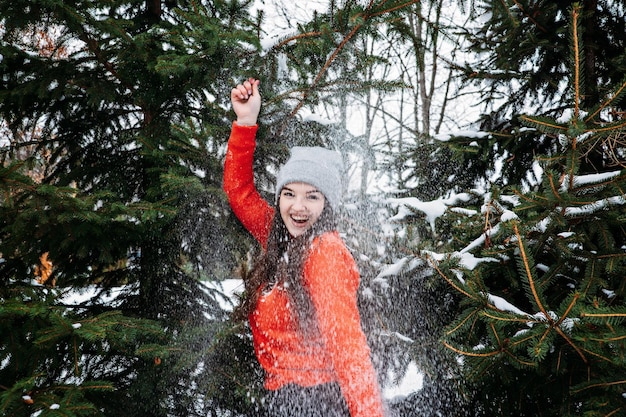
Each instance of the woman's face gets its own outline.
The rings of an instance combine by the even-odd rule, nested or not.
[[[281,217],[289,232],[294,237],[299,236],[306,232],[319,218],[324,208],[325,202],[325,198],[323,194],[313,186],[309,184],[300,182],[287,183],[281,190],[279,198],[279,209]]]

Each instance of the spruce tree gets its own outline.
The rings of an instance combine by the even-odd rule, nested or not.
[[[592,108],[620,82],[626,70],[626,22],[625,18],[626,4],[623,0],[576,1],[570,0],[546,1],[514,0],[481,0],[470,3],[473,15],[472,24],[459,29],[468,42],[468,57],[465,63],[456,64],[462,75],[461,79],[464,84],[481,92],[481,98],[471,105],[482,106],[483,111],[476,125],[480,130],[495,134],[477,141],[475,137],[457,138],[457,148],[462,151],[456,156],[462,169],[456,176],[465,179],[486,179],[494,172],[502,172],[497,180],[500,185],[528,182],[526,176],[536,154],[549,154],[554,151],[552,142],[543,140],[529,131],[517,116],[530,112],[537,115],[557,119],[569,106],[568,86],[571,48],[568,29],[569,10],[574,5],[580,5],[580,34],[583,45],[579,52],[583,61],[586,88],[581,104],[586,108]],[[583,163],[603,165],[602,153],[593,151]]]
[[[613,83],[613,89],[591,105],[586,95],[587,81],[582,27],[584,8],[575,4],[570,10],[567,96],[570,104],[559,119],[536,115],[521,116],[519,121],[537,141],[548,144],[550,152],[536,155],[540,181],[532,187],[519,183],[503,187],[495,185],[484,194],[466,195],[466,205],[451,208],[442,220],[452,229],[451,251],[444,255],[425,249],[421,256],[461,297],[461,310],[443,336],[443,343],[462,358],[464,374],[474,385],[475,415],[560,416],[589,415],[626,416],[625,382],[626,364],[624,353],[626,336],[626,220],[625,216],[626,158],[623,147],[626,123],[621,112],[626,84],[625,78]],[[590,163],[591,155],[601,155],[602,164]]]
[[[243,75],[236,68],[247,68],[258,41],[244,4],[144,1],[106,3],[86,1],[1,1],[0,10],[2,35],[0,113],[3,126],[0,222],[0,329],[0,410],[6,416],[55,415],[204,415],[217,408],[206,395],[206,381],[194,386],[189,379],[203,358],[211,357],[208,347],[221,334],[225,315],[218,294],[200,285],[199,278],[222,279],[242,244],[236,225],[221,194],[221,160],[231,121],[224,110],[233,77]],[[35,283],[34,271],[45,253],[53,268],[46,284]],[[68,292],[77,294],[90,288],[96,294],[78,305],[66,299]],[[187,233],[193,220],[202,232]],[[48,49],[41,49],[40,39],[47,39]]]

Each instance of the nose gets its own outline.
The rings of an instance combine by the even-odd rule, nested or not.
[[[297,196],[294,200],[292,205],[292,209],[295,211],[304,211],[307,209],[306,202],[306,198],[301,196]]]

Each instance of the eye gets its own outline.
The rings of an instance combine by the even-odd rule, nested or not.
[[[281,196],[288,197],[293,197],[294,195],[293,191],[287,189],[283,189],[281,193]]]
[[[307,198],[312,201],[317,201],[322,199],[322,195],[320,193],[316,192],[315,193],[311,193],[307,195]]]

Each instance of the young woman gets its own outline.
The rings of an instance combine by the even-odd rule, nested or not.
[[[224,167],[224,189],[234,212],[242,223],[261,244],[263,251],[246,282],[246,297],[241,305],[250,321],[256,355],[265,372],[265,386],[268,391],[267,406],[270,416],[309,417],[383,417],[382,399],[357,307],[357,294],[359,275],[355,262],[336,230],[333,212],[339,203],[341,190],[342,160],[336,152],[318,147],[297,147],[292,149],[291,156],[277,174],[276,205],[272,206],[258,194],[253,181],[253,160],[256,143],[257,120],[261,103],[258,80],[250,79],[232,89],[231,99],[237,119],[233,124]]]

